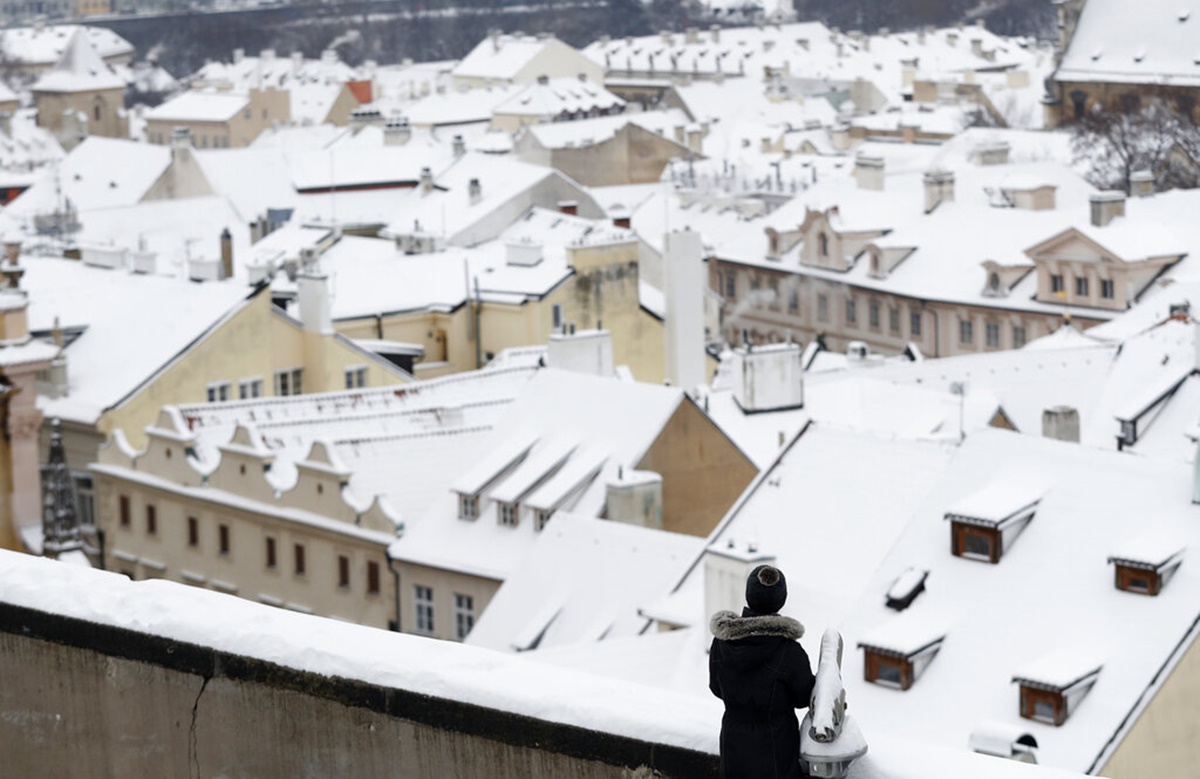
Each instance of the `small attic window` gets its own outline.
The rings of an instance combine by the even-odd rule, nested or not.
[[[1114,564],[1114,584],[1117,590],[1146,595],[1157,596],[1177,571],[1182,562],[1183,548],[1178,545],[1143,536],[1107,558],[1108,562]]]
[[[479,499],[478,495],[459,493],[459,518],[471,520],[477,519],[479,514]]]
[[[881,628],[869,633],[857,644],[864,652],[864,681],[902,690],[908,690],[929,665],[940,649],[945,637],[945,631],[920,622],[900,617]]]
[[[1046,488],[1033,477],[1023,477],[1016,474],[997,478],[954,504],[945,514],[945,519],[951,522],[951,551],[954,556],[997,564],[1033,519]]]
[[[1070,716],[1097,681],[1102,668],[1099,664],[1072,660],[1069,655],[1058,654],[1043,659],[1023,673],[1016,674],[1012,681],[1019,684],[1019,712],[1021,717],[1060,727]]]
[[[498,520],[500,525],[510,527],[516,527],[519,520],[519,503],[501,502],[499,504]]]
[[[535,509],[533,513],[534,519],[534,527],[535,531],[539,532],[543,530],[550,520],[554,513],[554,509]]]

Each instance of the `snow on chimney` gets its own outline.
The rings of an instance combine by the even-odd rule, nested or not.
[[[410,124],[407,118],[402,117],[389,120],[385,124],[383,133],[385,146],[396,146],[406,144],[411,138],[412,133]]]
[[[1103,227],[1110,223],[1114,217],[1125,216],[1125,205],[1126,197],[1124,193],[1118,190],[1110,190],[1091,194],[1089,198],[1091,218],[1091,224],[1096,227]]]
[[[427,194],[433,190],[433,180],[431,168],[427,167],[421,167],[419,181],[421,193]]]
[[[1006,141],[998,141],[985,144],[976,149],[976,155],[977,163],[981,166],[1009,164],[1010,144]]]
[[[746,582],[752,570],[759,565],[775,565],[776,557],[758,551],[756,543],[743,544],[731,538],[724,541],[718,541],[704,551],[704,587],[706,616],[710,618],[719,611],[732,611],[739,615],[745,605]]]
[[[802,349],[798,344],[790,343],[759,346],[746,345],[733,349],[733,400],[746,413],[802,408],[804,399]]]
[[[469,203],[472,205],[479,203],[482,197],[482,193],[480,180],[476,178],[469,179],[468,190]]]
[[[685,230],[672,232],[665,237],[666,250],[663,264],[665,301],[667,312],[664,330],[666,365],[666,376],[674,386],[689,392],[706,383],[704,339],[704,293],[707,283],[700,233]]]
[[[232,278],[234,274],[233,263],[233,243],[232,234],[227,226],[220,234],[221,277],[221,279],[227,279]]]
[[[549,367],[576,372],[609,377],[614,374],[611,332],[598,328],[594,330],[580,330],[572,332],[555,333],[550,335],[547,352],[547,363]]]
[[[460,157],[464,155],[466,151],[465,141],[463,136],[460,134],[453,135],[452,144],[452,152],[454,157]]]

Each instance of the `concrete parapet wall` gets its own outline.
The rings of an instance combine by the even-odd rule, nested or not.
[[[5,755],[5,775],[70,777],[187,776],[297,777],[302,776],[512,777],[626,777],[643,765],[666,777],[717,776],[715,755],[611,734],[421,693],[287,667],[275,663],[120,627],[0,602],[0,752]]]

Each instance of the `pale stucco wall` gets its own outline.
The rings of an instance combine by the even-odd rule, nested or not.
[[[401,561],[392,563],[400,576],[401,632],[417,633],[415,593],[414,588],[418,585],[431,588],[433,592],[434,626],[433,637],[448,640],[456,640],[455,593],[469,596],[473,599],[474,619],[478,620],[503,582],[468,574]],[[432,521],[466,521],[453,518],[448,515],[436,517]]]
[[[1196,739],[1196,702],[1200,697],[1200,650],[1192,643],[1102,769],[1098,774],[1115,779],[1160,779],[1164,777],[1193,775],[1192,771],[1200,764],[1200,739]]]
[[[387,538],[373,541],[293,519],[250,503],[233,505],[223,501],[224,491],[205,499],[179,490],[160,489],[119,475],[115,469],[94,469],[98,522],[106,534],[106,567],[136,579],[160,578],[221,591],[251,600],[381,628],[395,617],[395,589],[386,558]],[[368,561],[379,565],[379,593],[367,592]],[[338,556],[349,557],[349,587],[340,587]],[[130,525],[124,528],[120,523],[120,496],[130,500]],[[198,545],[189,546],[188,516],[198,519]],[[229,552],[222,554],[219,547],[219,525],[229,527]],[[294,546],[304,546],[304,573],[296,573]],[[151,534],[147,529],[147,506],[154,506],[157,532]],[[275,566],[267,566],[267,537],[275,539]]]

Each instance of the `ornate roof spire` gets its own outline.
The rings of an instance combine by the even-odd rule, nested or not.
[[[82,548],[82,542],[73,483],[66,461],[61,432],[61,422],[56,418],[52,424],[52,431],[48,463],[43,473],[43,553],[49,557],[55,557],[64,552]]]

